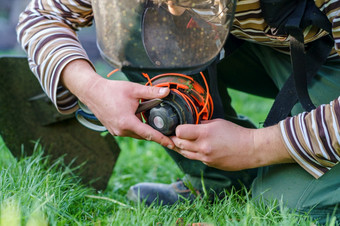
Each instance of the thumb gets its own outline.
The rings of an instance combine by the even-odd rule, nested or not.
[[[138,98],[149,99],[159,98],[163,98],[167,96],[169,94],[170,90],[169,88],[165,87],[146,86],[139,87],[141,88],[136,89],[134,94],[137,95],[134,97]]]

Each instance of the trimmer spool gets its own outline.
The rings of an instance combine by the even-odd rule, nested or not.
[[[197,81],[195,81],[192,77],[178,73],[171,73],[161,74],[150,79],[146,73],[142,73],[148,79],[147,86],[166,87],[170,88],[170,94],[164,98],[162,103],[153,108],[142,113],[143,117],[148,124],[165,135],[174,135],[177,126],[183,124],[198,124],[203,120],[207,120],[211,118],[213,113],[213,103],[206,80],[202,72],[200,73],[204,81],[206,88],[205,90]]]

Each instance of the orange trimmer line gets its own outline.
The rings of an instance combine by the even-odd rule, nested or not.
[[[210,99],[210,94],[208,85],[205,77],[203,73],[201,71],[200,73],[204,81],[206,88],[206,90],[207,94],[205,103],[202,109],[199,113],[198,118],[203,112],[203,111],[207,109],[208,100]],[[211,107],[212,107],[213,110],[213,103]]]
[[[150,78],[148,74],[146,73],[142,73],[142,74],[146,79],[147,77],[148,83],[145,85],[150,84],[151,87],[152,85],[152,83]]]
[[[206,96],[204,105],[200,112],[197,115],[197,118],[196,123],[198,123],[198,120],[202,113],[207,110],[208,103],[211,97],[208,85],[205,77],[202,71],[200,73],[204,81],[206,88],[207,95]],[[194,80],[192,78],[184,74],[176,73],[165,73],[154,77],[153,80],[166,75],[173,75],[186,78],[190,80]],[[142,75],[149,81],[144,85],[148,85],[152,86],[152,81],[147,73],[142,73]],[[114,69],[108,74],[107,75],[108,78],[113,74],[120,70],[118,69]],[[212,101],[211,104],[211,112],[212,112],[214,107]],[[184,98],[187,103],[188,100],[186,99],[188,98]],[[196,114],[197,112],[197,110],[195,108]],[[192,102],[190,99],[189,101]],[[208,117],[209,119],[209,114]],[[183,96],[182,94],[181,96]]]
[[[119,69],[116,69],[112,70],[108,75],[107,73],[107,78],[111,77],[110,76],[118,71],[119,71]]]
[[[149,79],[151,78],[147,77],[145,78],[148,78],[149,82],[144,85],[148,86],[150,84],[152,87],[152,84],[149,83],[153,80],[156,80],[157,78],[162,77],[168,75],[172,75],[186,78],[192,81],[194,80],[189,76],[183,74],[177,73],[163,73],[165,74],[160,74],[154,77],[150,80]],[[149,75],[145,73],[147,76]]]
[[[200,112],[198,113],[197,118],[198,119],[204,111],[208,110],[207,109],[208,103],[211,97],[209,87],[207,83],[206,79],[203,73],[204,72],[200,72],[201,75],[205,84],[206,88],[207,95],[206,96],[204,105]],[[152,83],[151,81],[163,76],[169,75],[173,75],[186,78],[190,80],[194,80],[191,77],[184,74],[176,73],[167,73],[161,74],[156,76],[152,79],[149,78],[148,74],[144,73],[143,72],[143,76],[147,78],[148,80],[148,82],[144,85],[151,85],[152,87]],[[211,109],[211,113],[213,111],[214,107],[212,101],[210,105]],[[209,119],[209,114],[208,117]]]
[[[194,102],[187,96],[175,89],[172,89],[174,92],[181,96],[188,105],[189,106],[195,106]],[[196,111],[195,112],[196,117],[195,122],[196,120],[195,124],[198,124],[199,120],[197,109],[195,107],[190,110],[192,110]],[[191,105],[189,103],[190,101]]]

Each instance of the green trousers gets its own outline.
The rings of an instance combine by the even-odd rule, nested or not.
[[[207,166],[198,161],[189,160],[171,150],[166,150],[186,175],[184,179],[198,189],[202,189],[202,175],[205,187],[209,190],[213,190],[217,193],[233,187],[239,188],[241,183],[252,188],[253,197],[268,200],[276,199],[283,201],[285,205],[292,209],[303,212],[309,212],[312,217],[319,218],[323,223],[328,216],[332,214],[335,207],[340,201],[340,179],[338,180],[336,175],[340,175],[340,165],[335,167],[319,179],[315,179],[297,164],[285,164],[236,172],[221,171]],[[231,88],[256,95],[265,97],[274,98],[291,73],[290,56],[278,52],[269,47],[247,42],[222,61],[217,66],[218,78],[218,84],[224,106],[225,118],[245,127],[254,127],[247,119],[239,118],[231,105],[231,100],[227,92],[227,88]],[[324,64],[310,84],[309,91],[313,103],[317,105],[328,103],[340,96],[340,59],[329,60]],[[292,109],[292,116],[304,111],[299,103]],[[140,81],[140,75],[126,73],[130,80]],[[336,211],[336,215],[340,218],[340,211]]]
[[[254,198],[263,198],[267,200],[275,199],[282,200],[285,205],[300,212],[308,212],[312,217],[320,219],[320,223],[324,223],[328,215],[332,215],[334,210],[337,217],[340,217],[340,211],[335,210],[336,206],[340,203],[340,180],[338,180],[336,175],[340,175],[340,166],[338,165],[320,178],[316,179],[309,174],[301,167],[297,164],[283,164],[260,168],[257,176],[253,183],[252,188]],[[289,56],[277,52],[268,47],[247,43],[235,55],[230,57],[230,61],[221,67],[221,72],[228,72],[227,64],[234,65],[233,61],[238,59],[249,60],[258,63],[257,70],[253,70],[253,76],[257,76],[263,70],[266,75],[272,80],[277,88],[280,89],[291,72],[291,66]],[[317,105],[326,104],[340,96],[340,58],[333,60],[328,60],[320,69],[310,85],[309,92],[313,103]],[[293,109],[291,113],[295,115],[303,111],[302,106],[298,103]],[[267,89],[259,84],[258,88],[263,89]],[[231,69],[234,71],[229,73],[237,75],[235,70]],[[239,75],[244,75],[242,71]]]

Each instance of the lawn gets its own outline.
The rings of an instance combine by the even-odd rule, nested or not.
[[[116,139],[122,151],[106,190],[98,192],[91,188],[83,185],[73,170],[78,166],[65,166],[62,159],[56,162],[52,163],[43,155],[44,149],[37,141],[32,156],[24,156],[15,160],[0,138],[0,226],[19,225],[146,225],[191,225],[198,222],[202,222],[206,225],[312,225],[316,224],[310,218],[290,211],[278,203],[273,202],[266,205],[252,201],[250,192],[246,190],[238,191],[231,191],[226,198],[211,203],[205,199],[204,194],[193,203],[183,203],[170,207],[146,206],[142,203],[133,203],[126,199],[126,193],[129,187],[139,182],[152,182],[171,183],[182,177],[182,173],[159,144],[130,138],[117,137]],[[272,100],[256,97],[230,89],[230,94],[233,98],[233,105],[239,114],[248,116],[256,125],[261,126],[272,103]],[[331,218],[328,224],[333,226],[336,218]],[[100,66],[103,74],[107,73],[105,66]],[[12,55],[11,51],[5,55]]]
[[[14,159],[1,140],[0,143],[0,169],[0,199],[1,207],[0,226],[15,225],[185,225],[200,222],[210,225],[312,225],[313,221],[307,217],[290,212],[278,203],[272,203],[267,205],[252,202],[249,191],[233,191],[224,199],[211,203],[206,200],[204,195],[192,204],[184,203],[171,207],[146,206],[142,203],[132,203],[125,198],[128,187],[142,181],[170,183],[183,176],[181,172],[175,165],[167,154],[163,151],[161,146],[155,143],[127,138],[116,138],[122,151],[110,180],[109,185],[105,191],[97,192],[92,189],[81,184],[78,177],[73,172],[72,168],[64,165],[62,159],[52,165],[43,154],[43,147],[36,143],[34,154],[30,156],[24,156],[18,160]],[[263,121],[272,101],[231,90],[231,94],[234,100],[233,105],[241,114],[247,115],[259,126]]]

